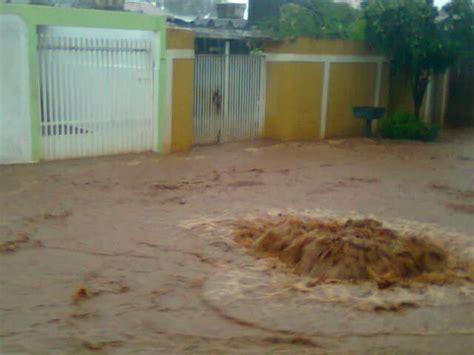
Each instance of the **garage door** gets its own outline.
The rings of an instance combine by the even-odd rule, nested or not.
[[[44,160],[149,151],[153,149],[157,126],[155,120],[157,109],[155,97],[155,54],[160,52],[153,33],[144,31],[54,27],[44,27],[39,30],[39,48],[41,107],[40,142],[41,156]]]

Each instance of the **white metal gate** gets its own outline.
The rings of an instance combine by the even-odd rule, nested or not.
[[[157,110],[156,106],[154,77],[155,53],[159,53],[159,45],[155,45],[155,35],[151,32],[139,31],[53,27],[40,28],[39,49],[41,105],[40,146],[42,159],[54,159],[147,151],[153,149],[156,125],[155,120]]]
[[[195,62],[194,81],[193,144],[203,144],[250,139],[258,137],[262,129],[264,115],[265,83],[265,61],[263,56],[249,55],[203,55],[196,55]]]

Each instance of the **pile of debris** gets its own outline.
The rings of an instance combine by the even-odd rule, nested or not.
[[[305,218],[293,216],[281,216],[250,221],[240,221],[235,225],[234,238],[236,242],[258,257],[276,258],[298,275],[309,276],[320,282],[350,282],[373,281],[382,289],[396,284],[417,282],[443,284],[459,280],[472,282],[473,278],[471,264],[457,261],[444,249],[420,235],[403,233],[386,228],[378,221],[370,219],[340,221],[332,219]]]

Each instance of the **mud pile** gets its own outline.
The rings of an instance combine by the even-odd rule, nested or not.
[[[442,284],[461,279],[472,282],[472,276],[460,269],[469,270],[468,266],[461,267],[459,263],[453,263],[448,253],[441,247],[415,234],[403,234],[384,227],[380,222],[371,219],[338,221],[290,216],[282,216],[277,218],[270,218],[251,221],[242,221],[236,224],[234,231],[234,238],[237,243],[243,246],[258,257],[270,257],[277,258],[297,274],[311,277],[322,282],[345,282],[374,281],[382,289],[398,283],[416,281]]]

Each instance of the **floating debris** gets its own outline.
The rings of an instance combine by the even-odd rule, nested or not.
[[[86,299],[90,298],[92,295],[90,291],[87,288],[83,287],[79,287],[75,292],[72,297],[72,302],[73,304],[77,304]]]
[[[467,263],[453,262],[453,257],[440,246],[419,235],[398,232],[385,227],[379,221],[368,219],[338,221],[334,219],[324,219],[290,216],[280,216],[251,221],[242,221],[237,223],[234,230],[234,240],[258,257],[276,258],[298,275],[311,277],[316,280],[315,284],[322,282],[351,282],[370,281],[375,282],[380,289],[388,288],[396,284],[415,282],[443,284],[459,280],[473,282],[472,267]]]

